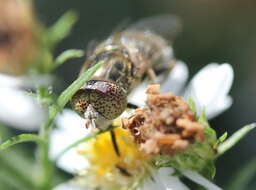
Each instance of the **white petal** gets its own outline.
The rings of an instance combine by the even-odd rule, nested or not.
[[[161,85],[161,91],[162,93],[171,92],[174,94],[178,95],[180,94],[182,89],[183,89],[186,82],[188,78],[189,72],[187,67],[186,64],[180,61],[175,65],[175,66],[163,83]]]
[[[65,183],[64,183],[57,186],[52,189],[54,190],[89,190],[89,188],[85,187],[69,182]]]
[[[165,188],[165,190],[189,190],[189,189],[186,185],[181,182],[177,176],[172,176],[173,172],[174,174],[174,169],[172,168],[160,168],[157,175],[158,181],[162,183]]]
[[[233,101],[232,97],[228,96],[227,96],[223,98],[222,98],[217,101],[215,106],[208,107],[211,109],[206,110],[207,118],[209,119],[213,118],[217,116],[226,110],[232,105]]]
[[[34,88],[38,86],[49,86],[53,81],[53,77],[49,75],[39,75],[33,76],[35,75],[27,76],[15,76],[3,74],[0,74],[0,87],[19,88],[23,87],[26,88]]]
[[[179,61],[172,71],[170,73],[166,78],[162,79],[161,76],[157,78],[158,81],[165,80],[161,82],[161,91],[162,93],[171,92],[175,94],[179,94],[186,82],[188,77],[188,69],[186,65],[182,62]],[[149,84],[149,82],[148,81],[144,81],[137,87],[132,91],[128,97],[128,101],[140,107],[146,106],[145,105],[147,96],[146,93],[147,88]]]
[[[0,74],[0,87],[18,87],[22,86],[23,82],[21,78],[22,77],[16,77],[9,75],[4,74]]]
[[[143,188],[140,190],[189,190],[189,188],[184,184],[180,181],[178,177],[171,175],[174,173],[174,169],[172,168],[161,168],[155,172],[153,176],[153,179],[147,179],[144,184]]]
[[[152,179],[150,179],[146,181],[144,185],[140,190],[165,190],[165,189],[162,184],[160,184],[151,180]]]
[[[140,190],[166,190],[162,183],[158,181],[157,182],[157,178],[154,174],[153,178],[146,179],[146,180],[143,185],[141,189],[140,187]]]
[[[148,86],[148,82],[146,81],[143,82],[130,93],[128,97],[128,102],[129,102],[138,106],[141,107],[145,106],[147,97],[146,92]]]
[[[46,117],[46,110],[40,105],[37,102],[34,98],[24,93],[23,91],[16,89],[1,87],[0,90],[0,121],[1,121],[6,124],[14,127],[17,128],[25,130],[34,130],[39,128],[39,127],[44,121]]]
[[[199,113],[202,111],[202,107],[206,109],[207,117],[210,118],[213,116],[215,116],[224,111],[231,105],[230,99],[226,98],[229,92],[233,82],[234,74],[231,65],[227,64],[217,65],[219,64],[209,64],[201,70],[196,75],[191,81],[186,90],[183,97],[187,98],[191,97],[195,102],[197,106],[197,110]]]
[[[182,170],[184,171],[181,171],[184,176],[185,176],[192,181],[203,186],[204,187],[208,190],[222,190],[221,188],[214,184],[210,181],[204,177],[197,173],[192,171],[186,170]]]
[[[41,87],[43,86],[47,86],[45,87],[49,86],[53,83],[54,77],[50,75],[33,75],[29,76],[26,76],[22,77],[23,82],[23,86],[29,88],[35,88],[39,86]]]
[[[78,116],[78,114],[71,110],[65,109],[58,117],[57,115],[56,122],[57,128],[53,130],[51,134],[50,141],[50,157],[51,159],[55,159],[58,154],[65,148],[71,144],[84,137],[90,132],[85,127],[85,120]],[[76,173],[76,171],[79,171],[85,169],[88,165],[88,164],[85,158],[77,153],[77,149],[73,148],[63,155],[57,162],[57,166],[68,172],[72,173]]]

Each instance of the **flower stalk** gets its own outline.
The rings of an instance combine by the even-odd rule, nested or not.
[[[39,134],[40,138],[44,139],[43,144],[42,142],[39,146],[39,154],[38,159],[41,171],[42,171],[41,177],[40,188],[42,190],[50,190],[52,186],[52,181],[54,173],[54,167],[52,161],[50,161],[49,156],[49,138],[50,130],[48,130],[50,127],[51,123],[49,122],[48,121],[45,125],[44,123],[40,129],[40,130]]]

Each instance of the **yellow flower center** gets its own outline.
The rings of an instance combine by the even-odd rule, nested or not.
[[[97,136],[96,138],[89,141],[83,144],[79,149],[79,154],[85,156],[88,161],[90,165],[88,169],[81,176],[86,176],[87,184],[91,185],[95,187],[104,186],[107,190],[106,186],[112,186],[108,189],[120,188],[120,186],[126,186],[135,180],[136,176],[141,176],[141,173],[145,172],[145,166],[149,158],[142,152],[137,147],[128,131],[121,128],[115,128],[114,131],[116,135],[116,143],[120,152],[120,155],[118,155],[114,148],[110,132],[107,132]],[[120,121],[116,119],[115,125],[120,127]]]

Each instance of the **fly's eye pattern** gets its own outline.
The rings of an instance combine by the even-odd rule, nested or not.
[[[96,111],[102,115],[104,117],[111,120],[114,119],[120,115],[126,108],[127,104],[127,100],[125,91],[118,85],[114,83],[106,81],[94,81],[94,83],[91,82],[90,85],[85,85],[85,89],[90,93],[90,103]]]
[[[74,110],[82,117],[84,117],[84,113],[86,110],[89,104],[89,94],[85,92],[85,90],[83,89],[81,89],[75,93],[71,100],[71,106],[73,109]]]
[[[107,119],[111,120],[116,118],[117,117],[126,109],[127,103],[126,93],[123,89],[123,88],[118,85],[111,82],[105,81],[91,80],[86,83],[80,90],[76,92],[71,101],[72,108],[81,116],[84,117],[84,113],[85,113],[89,104],[100,114]]]

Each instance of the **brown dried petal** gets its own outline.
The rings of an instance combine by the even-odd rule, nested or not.
[[[135,110],[134,114],[128,118],[123,118],[123,127],[129,130],[133,136],[136,143],[140,144],[140,148],[144,151],[149,154],[160,154],[172,155],[178,150],[184,150],[195,140],[204,141],[204,131],[203,133],[204,126],[196,121],[195,115],[190,109],[187,103],[181,98],[170,93],[160,94],[160,85],[151,85],[147,90],[148,97],[147,98],[147,107],[143,109],[140,108]]]

